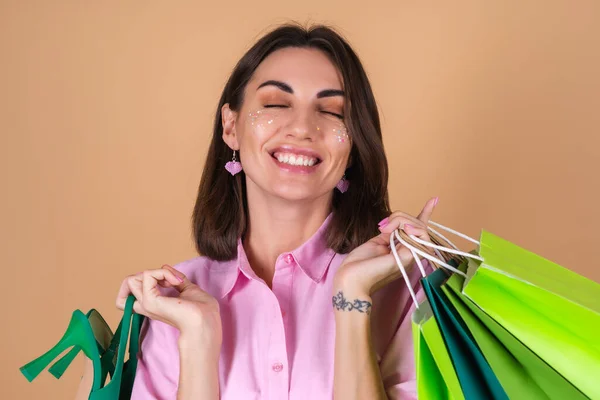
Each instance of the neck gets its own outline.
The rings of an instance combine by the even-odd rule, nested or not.
[[[248,222],[247,230],[243,241],[244,249],[253,270],[260,277],[271,287],[277,258],[280,254],[294,250],[308,240],[321,226],[330,212],[331,208],[332,192],[317,198],[304,201],[287,201],[283,199],[267,195],[249,180],[247,180]]]

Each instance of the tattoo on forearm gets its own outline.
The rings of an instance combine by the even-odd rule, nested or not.
[[[335,309],[345,311],[350,311],[355,310],[361,313],[365,313],[370,315],[372,303],[368,301],[360,300],[356,299],[350,302],[345,299],[342,291],[339,291],[336,295],[332,297],[332,304]]]

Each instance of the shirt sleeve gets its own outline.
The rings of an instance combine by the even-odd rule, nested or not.
[[[417,400],[417,392],[414,348],[412,334],[412,315],[416,307],[413,300],[404,283],[404,279],[400,278],[404,285],[400,306],[402,310],[399,323],[391,341],[383,353],[380,363],[380,371],[388,399],[393,400]],[[415,263],[408,274],[419,303],[425,299],[425,295],[420,283],[421,274]],[[423,265],[427,274],[433,270],[425,259]]]
[[[177,343],[179,333],[177,329],[165,323],[147,318],[143,321],[140,337],[141,343],[138,355],[138,363],[132,393],[131,399],[138,400],[158,399],[159,400],[176,399],[179,379],[179,351]]]

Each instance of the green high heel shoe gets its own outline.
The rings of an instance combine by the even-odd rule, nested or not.
[[[90,322],[101,357],[108,348],[114,335],[108,324],[98,311],[94,309],[92,309],[85,315]],[[68,353],[52,365],[48,370],[56,379],[60,379],[66,370],[81,350],[80,346],[74,346]],[[109,371],[111,377],[114,370],[114,365],[112,365],[112,371]],[[103,377],[102,381],[104,381],[106,377]]]
[[[59,342],[47,352],[41,356],[25,365],[20,368],[21,373],[31,382],[45,369],[47,365],[65,350],[72,346],[77,346],[84,351],[85,355],[92,360],[94,368],[94,377],[92,390],[98,390],[100,387],[100,357],[92,329],[86,316],[79,310],[74,310],[67,330]]]
[[[46,353],[19,369],[30,382],[65,350],[72,346],[78,346],[92,361],[94,369],[94,375],[92,387],[89,397],[90,400],[125,400],[130,398],[137,365],[137,352],[139,348],[139,335],[143,317],[133,313],[134,296],[130,295],[127,299],[122,320],[107,349],[101,356],[98,350],[98,345],[89,319],[78,309],[73,314],[68,329],[58,343]],[[104,382],[110,370],[110,365],[114,365],[114,372],[110,381],[104,386]],[[125,351],[129,333],[129,360],[124,363]],[[59,361],[58,371],[64,365]]]

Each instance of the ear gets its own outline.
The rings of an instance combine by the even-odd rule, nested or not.
[[[228,103],[227,103],[222,106],[221,111],[223,134],[222,138],[227,145],[233,150],[239,150],[239,144],[237,135],[236,130],[236,125],[237,113],[231,110]]]

